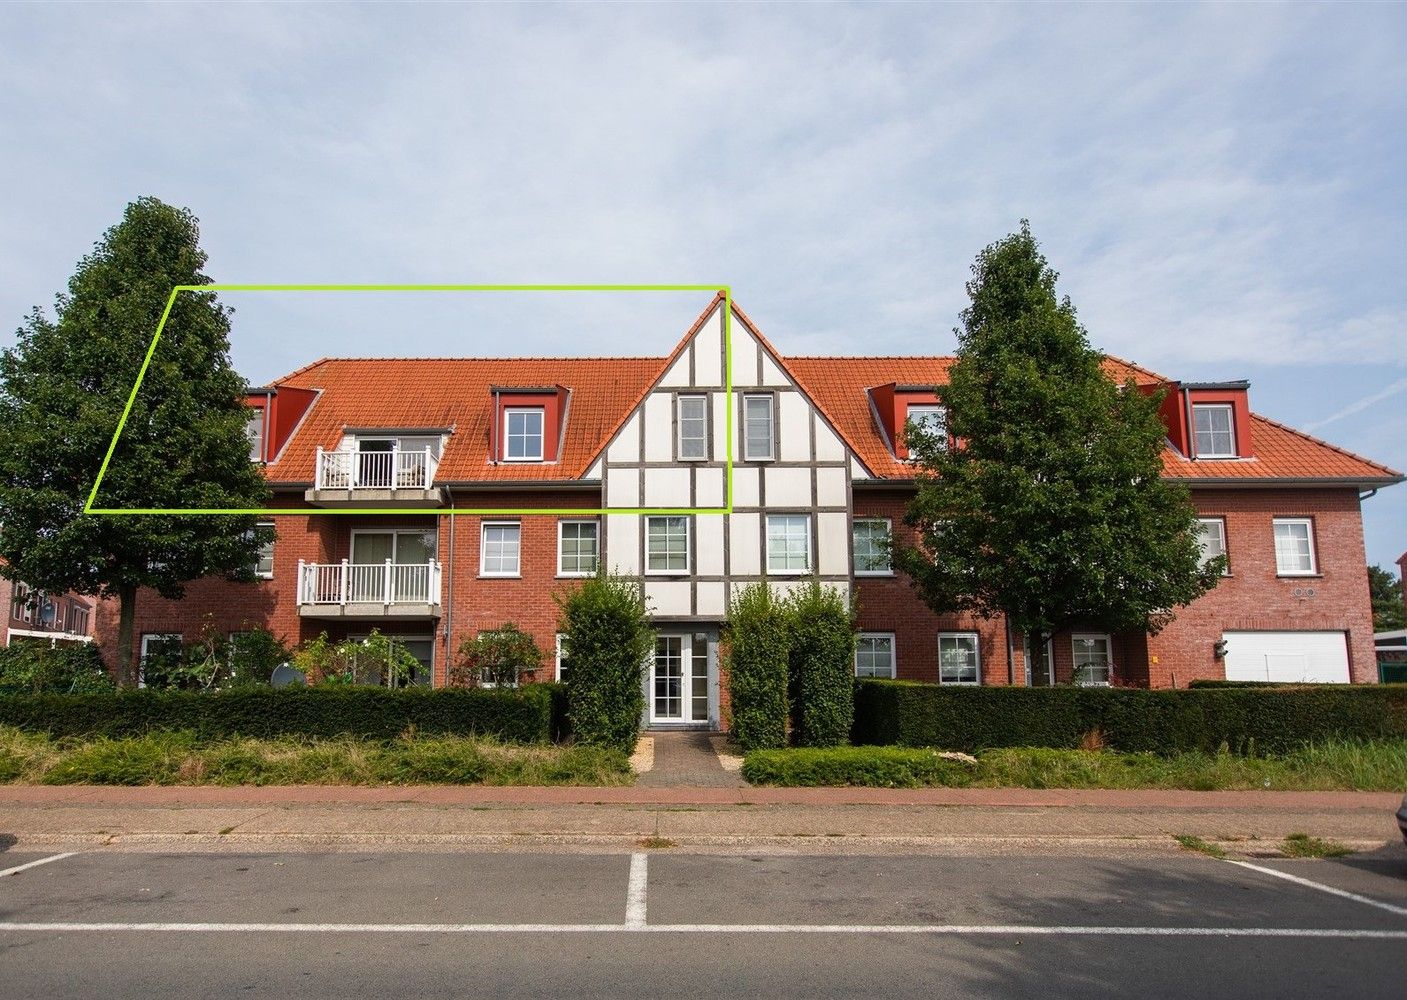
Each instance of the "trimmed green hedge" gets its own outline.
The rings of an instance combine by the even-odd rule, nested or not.
[[[98,694],[15,695],[0,697],[0,723],[57,736],[78,735],[132,736],[154,731],[191,731],[201,740],[237,736],[268,738],[289,735],[328,737],[348,735],[372,739],[393,739],[412,727],[417,733],[491,736],[508,742],[543,743],[551,739],[553,723],[553,690],[546,685],[529,684],[517,689],[387,689],[371,687],[243,688],[213,692],[135,690]]]
[[[963,787],[972,783],[974,768],[970,765],[939,758],[933,750],[886,747],[836,747],[760,750],[747,754],[741,773],[750,784],[790,787],[847,786],[906,788],[937,786]]]
[[[1407,686],[1318,686],[1152,690],[1073,687],[1027,688],[986,687],[959,688],[909,682],[863,680],[856,684],[856,711],[852,739],[856,744],[931,746],[963,751],[1016,746],[1076,748],[1087,734],[1098,731],[1105,746],[1121,751],[1167,753],[1190,750],[1215,751],[1223,745],[1235,752],[1277,752],[1328,739],[1363,740],[1407,736]]]

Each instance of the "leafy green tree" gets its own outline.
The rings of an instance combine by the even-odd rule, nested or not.
[[[559,629],[563,636],[563,652],[570,665],[566,672],[567,712],[574,738],[584,744],[616,748],[628,754],[634,749],[644,708],[643,671],[647,658],[654,653],[655,635],[638,580],[602,573],[557,599],[560,608]]]
[[[1161,479],[1166,431],[1157,412],[1161,398],[1105,377],[1101,353],[1091,348],[1069,298],[1056,298],[1056,278],[1024,220],[1019,231],[984,248],[975,263],[950,383],[937,389],[946,414],[946,428],[908,426],[905,438],[917,464],[918,487],[905,519],[919,534],[921,546],[902,546],[897,558],[927,604],[940,614],[964,609],[989,617],[1003,613],[1040,648],[1052,634],[1077,625],[1157,633],[1181,607],[1214,587],[1223,566],[1220,557],[1202,566],[1195,511],[1186,488]]]
[[[837,746],[849,741],[854,717],[854,661],[857,639],[854,608],[841,591],[813,580],[794,592],[786,602],[787,646],[793,742],[800,746],[817,747]]]
[[[1407,627],[1407,608],[1404,604],[1401,581],[1390,571],[1376,565],[1367,567],[1371,597],[1374,628],[1376,632],[1401,630]]]
[[[196,218],[188,211],[145,197],[129,205],[122,218],[80,262],[66,292],[57,296],[52,320],[36,307],[18,331],[16,346],[0,355],[0,551],[7,563],[0,572],[46,590],[116,598],[119,603],[118,683],[134,685],[133,626],[139,588],[150,587],[166,598],[181,598],[186,582],[217,573],[250,580],[259,545],[270,537],[247,516],[84,515],[83,509],[174,285],[208,285]],[[232,368],[228,355],[231,312],[209,292],[178,294],[94,503],[105,508],[248,508],[266,505],[269,490],[258,468],[249,459],[245,381]]]
[[[486,630],[463,640],[459,648],[459,658],[449,671],[450,686],[464,687],[480,684],[509,685],[516,686],[523,675],[533,675],[540,668],[543,655],[531,635],[523,631],[510,621],[495,629]]]
[[[730,602],[727,631],[727,658],[732,734],[745,751],[785,747],[788,712],[788,604],[776,596],[767,582],[755,582],[741,589]]]

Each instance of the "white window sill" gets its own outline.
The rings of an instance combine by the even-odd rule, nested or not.
[[[744,456],[742,459],[743,462],[760,464],[771,463],[776,461],[775,457],[770,456],[766,457],[762,457]]]
[[[521,579],[521,573],[489,573],[481,572],[478,578],[485,579]]]
[[[555,575],[557,579],[585,579],[593,577],[597,574],[594,572],[579,572],[567,573],[559,572]]]
[[[1313,570],[1308,572],[1277,572],[1277,578],[1288,579],[1305,579],[1322,578],[1322,574]]]
[[[980,687],[980,680],[966,681],[944,680],[940,678],[939,682],[940,686],[951,686],[976,687]]]
[[[509,458],[505,457],[500,460],[506,464],[545,464],[545,460],[541,457],[531,458]]]
[[[691,573],[688,569],[680,570],[670,570],[646,569],[644,574],[645,576],[666,577],[682,577],[687,576]]]
[[[812,571],[810,568],[794,569],[774,569],[769,567],[766,572],[766,576],[791,577],[801,577],[811,575]]]
[[[267,574],[255,573],[255,579],[260,581],[271,580],[275,577],[272,573]]]
[[[858,570],[853,573],[857,577],[883,578],[896,576],[894,570],[878,571],[862,571]]]

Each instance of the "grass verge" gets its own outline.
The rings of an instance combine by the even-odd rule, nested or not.
[[[1304,833],[1292,833],[1287,836],[1280,846],[1281,853],[1290,858],[1331,858],[1340,857],[1353,853],[1353,849],[1341,844],[1310,836]]]
[[[1063,789],[1312,790],[1395,791],[1407,786],[1407,739],[1366,742],[1328,742],[1273,756],[1246,756],[1224,753],[1187,752],[1169,755],[1035,748],[1005,748],[979,752],[975,765],[942,758],[934,750],[894,747],[849,747],[757,751],[747,756],[741,773],[750,783],[783,786],[969,787],[1059,788]]]
[[[1181,847],[1187,850],[1197,852],[1218,859],[1225,858],[1225,852],[1220,846],[1193,835],[1175,835],[1175,839]]]
[[[587,747],[523,746],[474,737],[408,735],[399,739],[381,741],[350,737],[335,738],[227,739],[201,742],[190,732],[162,732],[127,738],[52,737],[0,726],[0,783],[135,785],[276,785],[309,784],[343,785],[424,784],[541,785],[627,785],[633,780],[626,756],[616,751]]]

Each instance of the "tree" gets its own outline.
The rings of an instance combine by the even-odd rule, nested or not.
[[[822,585],[813,579],[793,593],[786,602],[787,646],[793,742],[800,746],[819,747],[837,746],[849,740],[854,717],[854,667],[857,638],[853,605],[839,589]]]
[[[1389,571],[1375,565],[1368,567],[1368,574],[1372,606],[1374,632],[1394,631],[1407,628],[1407,608],[1404,604],[1401,581]]]
[[[181,598],[185,582],[216,573],[252,580],[258,548],[272,536],[247,516],[85,515],[83,509],[174,285],[208,285],[195,216],[151,197],[136,200],[79,264],[65,294],[57,295],[53,320],[34,308],[17,334],[17,345],[0,355],[0,550],[7,563],[0,572],[42,589],[116,598],[119,602],[118,683],[134,685],[132,634],[139,588],[148,586],[167,598]],[[104,477],[95,506],[111,508],[251,508],[266,505],[269,488],[249,457],[245,381],[233,370],[228,355],[231,312],[207,292],[178,294]]]
[[[449,670],[449,682],[451,686],[463,687],[482,684],[517,686],[522,675],[533,675],[540,668],[543,655],[531,636],[510,622],[495,629],[486,630],[472,637],[467,637],[460,643],[458,660]]]
[[[788,714],[789,604],[775,594],[767,582],[755,582],[743,587],[730,601],[727,629],[727,661],[732,734],[744,751],[779,748],[785,745]],[[846,683],[851,683],[847,669]]]
[[[615,748],[627,754],[633,752],[644,707],[643,670],[655,647],[655,634],[638,580],[602,573],[566,594],[557,596],[565,662],[567,712],[574,738],[583,744]]]
[[[1180,607],[1214,587],[1223,566],[1220,557],[1202,565],[1195,512],[1187,489],[1160,478],[1166,431],[1159,417],[1160,394],[1145,395],[1131,383],[1117,384],[1103,374],[1101,353],[1091,348],[1069,298],[1056,299],[1056,278],[1023,220],[1020,231],[984,248],[974,264],[949,384],[936,389],[946,414],[946,428],[910,425],[905,432],[919,482],[905,522],[918,531],[921,546],[899,546],[898,560],[927,604],[940,614],[966,609],[988,618],[1002,613],[1039,648],[1054,634],[1076,625],[1157,633]]]

